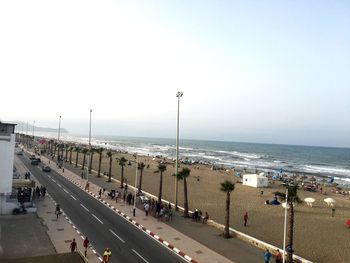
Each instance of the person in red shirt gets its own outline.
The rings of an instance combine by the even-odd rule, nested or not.
[[[278,263],[282,263],[282,255],[279,250],[278,248],[277,251],[275,255],[275,262]]]
[[[83,242],[84,252],[85,257],[87,257],[87,250],[89,243],[88,237],[86,237]]]
[[[72,253],[76,251],[77,247],[77,244],[74,238],[70,245],[70,248]]]

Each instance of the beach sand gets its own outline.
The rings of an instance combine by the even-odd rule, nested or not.
[[[226,180],[236,182],[234,191],[231,196],[230,226],[235,229],[278,247],[283,247],[283,234],[284,210],[281,206],[265,205],[264,202],[268,199],[273,201],[274,191],[285,191],[284,187],[277,181],[268,188],[254,188],[242,185],[232,171],[212,171],[209,166],[198,165],[196,170],[194,166],[181,165],[181,167],[187,167],[191,169],[191,173],[188,179],[188,194],[190,210],[201,209],[203,213],[208,212],[211,220],[224,224],[225,214],[225,202],[226,194],[220,191],[220,183]],[[345,224],[346,220],[350,218],[350,197],[331,193],[331,187],[323,187],[328,194],[323,196],[318,192],[310,192],[299,190],[298,194],[301,200],[307,197],[312,197],[316,199],[313,207],[308,207],[305,203],[299,204],[295,207],[294,248],[295,254],[315,262],[349,262],[350,254],[349,244],[350,231]],[[143,190],[157,196],[159,191],[159,174],[155,173],[158,163],[150,157],[144,157],[138,156],[138,162],[143,162],[151,167],[144,169],[142,184]],[[163,176],[163,198],[174,203],[174,185],[175,179],[173,175],[175,171],[174,165],[168,164],[167,169]],[[131,154],[115,153],[113,157],[112,177],[120,180],[121,169],[116,159],[123,156],[127,159],[136,160]],[[130,185],[134,185],[135,179],[135,164],[126,165],[124,169],[124,175]],[[336,200],[335,209],[335,217],[331,217],[331,208],[322,200],[330,196]],[[179,181],[178,204],[183,207],[183,181]],[[101,171],[108,173],[109,158],[104,154]],[[243,215],[246,210],[249,214],[248,227],[243,227]],[[98,165],[98,154],[94,154],[93,169],[97,171]],[[83,159],[83,155],[79,154],[80,164]],[[73,151],[72,160],[75,163],[75,155]],[[265,191],[261,198],[260,194],[261,190]],[[196,181],[199,175],[200,180]]]

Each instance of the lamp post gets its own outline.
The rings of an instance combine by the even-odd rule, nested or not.
[[[178,162],[179,152],[178,154],[179,148],[179,119],[180,97],[184,96],[183,95],[183,92],[178,91],[176,94],[176,96],[178,99],[177,117],[177,121],[176,140],[176,154],[175,173],[175,202],[174,200],[175,205],[175,209],[177,212],[178,208],[178,181],[177,177],[178,171]]]
[[[283,263],[285,263],[285,256],[286,240],[286,236],[287,220],[287,214],[288,198],[288,187],[286,190],[286,204],[285,208],[284,223],[284,229],[283,246]]]
[[[91,121],[92,109],[90,109],[89,127],[89,146],[88,144],[89,151],[88,158],[86,158],[87,160],[86,170],[87,172],[87,182],[86,182],[88,185],[89,177],[89,161],[90,157],[89,159],[91,152]]]
[[[58,137],[57,141],[58,145],[58,161],[59,163],[61,159],[60,156],[60,132],[61,118],[61,114],[59,117],[59,122],[58,133]]]
[[[134,187],[135,192],[134,197],[133,212],[133,216],[137,215],[136,214],[136,207],[137,191],[137,185],[138,169],[137,154],[136,152],[135,157],[135,168],[136,166],[135,171],[136,169],[135,178],[135,189]]]
[[[34,145],[35,139],[34,134],[35,120],[33,122],[33,129],[32,133],[33,139],[33,147],[36,147]]]

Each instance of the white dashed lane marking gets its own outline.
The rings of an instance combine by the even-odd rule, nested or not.
[[[60,187],[63,187],[58,183],[56,184]]]
[[[87,212],[89,212],[88,207],[87,209],[84,205],[80,204]]]
[[[91,215],[102,224],[104,223],[97,217],[93,214]]]
[[[148,263],[148,261],[144,258],[136,251],[133,249],[131,250],[145,262]]]
[[[67,193],[68,194],[70,193],[64,188],[63,187],[63,191]]]
[[[108,230],[122,242],[124,243],[126,242],[113,231],[110,229]]]
[[[71,199],[77,200],[73,195],[69,195],[73,198]]]

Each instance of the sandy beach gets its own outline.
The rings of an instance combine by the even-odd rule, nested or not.
[[[231,227],[278,247],[282,247],[283,241],[283,233],[284,211],[281,206],[265,205],[264,203],[267,199],[272,200],[274,196],[273,191],[285,191],[280,181],[270,182],[270,188],[263,188],[264,194],[260,196],[261,189],[244,186],[239,182],[240,178],[234,176],[233,172],[224,170],[212,171],[209,166],[201,165],[181,165],[181,167],[187,167],[191,169],[191,173],[188,179],[188,186],[189,206],[190,210],[201,209],[203,213],[207,211],[212,219],[220,223],[224,223],[225,207],[225,193],[220,191],[220,183],[227,179],[236,183],[231,199]],[[312,197],[316,199],[313,207],[309,207],[304,203],[298,204],[295,209],[295,230],[294,238],[295,254],[315,262],[347,262],[350,256],[349,243],[349,230],[345,224],[345,220],[350,219],[350,197],[331,193],[331,187],[322,187],[328,194],[323,196],[320,192],[310,192],[299,189],[298,194],[301,200],[307,197]],[[159,160],[151,157],[138,156],[138,162],[143,162],[150,168],[144,168],[142,186],[143,190],[157,196],[159,191],[159,174],[155,173]],[[174,165],[168,164],[163,179],[163,198],[174,203]],[[136,160],[131,154],[119,153],[113,153],[112,177],[118,180],[120,179],[121,169],[116,158],[124,157],[129,160]],[[124,166],[124,175],[129,185],[134,185],[135,179],[135,163]],[[331,217],[332,211],[323,200],[328,197],[335,198],[335,216]],[[109,160],[104,152],[101,171],[108,173]],[[179,180],[179,205],[183,207],[183,182]],[[243,215],[246,210],[249,214],[248,227],[243,226]],[[98,154],[94,153],[93,169],[98,170]],[[79,164],[83,159],[83,154],[79,154]],[[72,156],[72,162],[75,163],[75,152]]]

